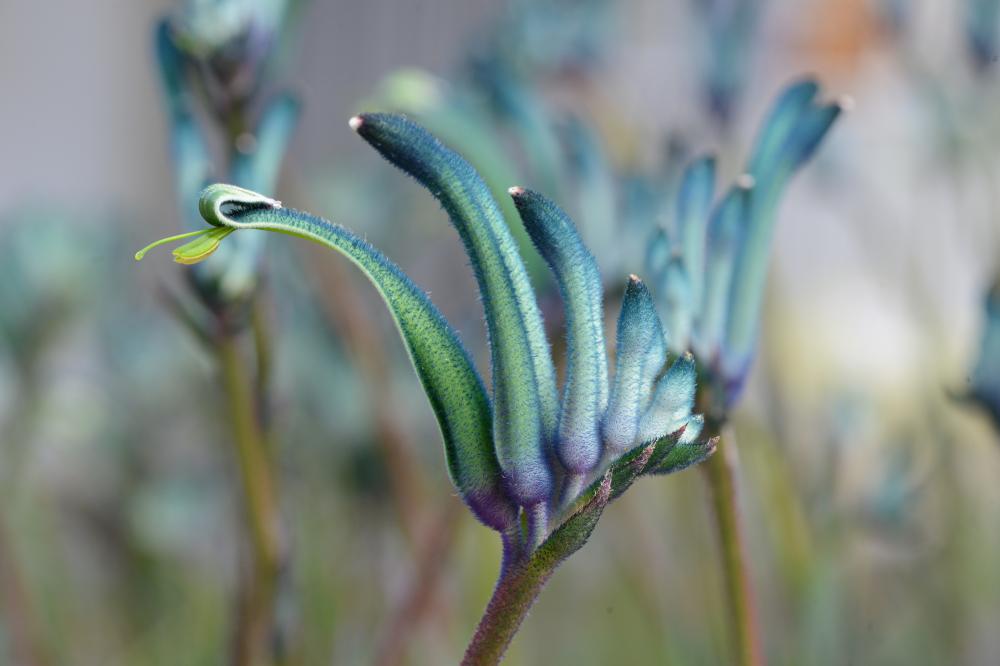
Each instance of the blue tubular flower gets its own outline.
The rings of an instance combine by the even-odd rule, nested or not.
[[[492,402],[459,340],[429,299],[384,256],[343,228],[234,185],[211,185],[202,192],[199,209],[210,228],[174,239],[198,236],[173,252],[180,263],[203,262],[238,230],[273,230],[321,243],[350,258],[375,284],[393,316],[442,429],[449,472],[462,498],[481,522],[504,534],[505,544],[514,539],[516,555],[524,560],[542,552],[552,567],[582,545],[607,502],[624,492],[639,475],[672,473],[705,459],[715,451],[715,441],[701,439],[702,418],[692,415],[696,376],[693,357],[685,354],[664,371],[667,353],[663,330],[649,291],[635,275],[629,282],[619,318],[615,380],[610,391],[603,327],[602,289],[599,269],[568,216],[545,196],[520,188],[509,190],[525,228],[557,280],[565,303],[568,347],[562,400],[555,402],[550,432],[545,406],[556,389],[550,353],[532,291],[503,218],[478,175],[466,162],[419,126],[397,115],[375,114],[352,118],[351,126],[388,159],[427,186],[444,205],[464,242],[480,286],[491,348]],[[521,534],[519,510],[528,517],[529,534]]]
[[[764,125],[748,167],[753,189],[749,202],[746,230],[735,262],[722,364],[722,370],[727,382],[727,403],[737,397],[749,368],[755,344],[766,279],[771,239],[781,196],[791,178],[812,156],[843,108],[842,103],[820,104],[814,101],[819,88],[814,81],[808,80],[790,86],[779,98]]]
[[[686,353],[677,359],[657,382],[651,404],[640,421],[637,441],[644,442],[654,441],[686,426],[694,408],[697,383],[697,371],[693,354]]]
[[[678,195],[676,225],[683,267],[689,278],[690,284],[690,298],[695,303],[701,303],[704,279],[706,243],[706,228],[714,195],[716,175],[716,165],[714,157],[703,157],[695,162],[685,171]]]
[[[769,249],[781,196],[794,174],[809,160],[844,107],[840,103],[826,104],[817,103],[818,85],[810,79],[788,86],[777,100],[760,131],[746,171],[712,209],[711,205],[715,176],[714,162],[708,157],[695,161],[686,170],[676,201],[676,235],[671,240],[664,230],[656,229],[647,246],[647,262],[671,342],[671,351],[677,354],[689,348],[695,352],[714,398],[708,403],[724,412],[738,396],[752,359],[767,272]]]
[[[423,128],[398,115],[368,114],[351,119],[351,126],[387,159],[429,189],[440,200],[463,242],[471,260],[484,305],[494,373],[494,436],[500,462],[513,498],[524,508],[546,502],[554,492],[554,479],[547,463],[547,448],[555,440],[557,413],[555,374],[537,303],[514,241],[498,207],[478,173],[462,157],[447,148]]]
[[[225,239],[244,230],[280,232],[322,244],[350,259],[374,284],[394,319],[440,427],[450,476],[462,499],[478,519],[501,534],[504,555],[497,586],[463,663],[498,663],[531,604],[554,570],[587,542],[608,503],[626,491],[642,475],[672,474],[713,455],[719,438],[702,439],[704,417],[691,415],[696,375],[690,355],[678,359],[660,378],[667,356],[664,332],[649,292],[637,277],[630,278],[619,318],[615,382],[609,397],[600,273],[570,219],[550,200],[519,187],[509,190],[525,228],[555,276],[565,303],[568,345],[567,376],[561,402],[557,400],[554,368],[533,291],[507,225],[481,177],[467,162],[418,125],[398,115],[374,114],[352,118],[349,125],[391,162],[424,184],[441,202],[464,243],[481,291],[491,355],[492,403],[460,340],[426,295],[381,253],[342,227],[305,213],[284,208],[275,200],[234,185],[214,184],[203,190],[198,209],[210,228],[157,242],[135,254],[138,260],[148,249],[172,240],[194,238],[173,252],[180,263],[199,263],[217,250]],[[512,614],[493,630],[497,604],[507,604]]]
[[[616,370],[603,427],[603,437],[609,453],[620,454],[635,446],[639,431],[640,419],[649,402],[652,380],[659,372],[666,358],[666,346],[661,323],[650,293],[644,283],[636,276],[632,274],[626,287],[617,326]]]
[[[702,360],[715,366],[719,358],[726,328],[733,271],[736,254],[742,242],[749,207],[750,181],[732,186],[712,214],[708,227],[707,238],[707,257],[704,281],[704,288],[693,346],[694,350]]]
[[[646,247],[645,267],[649,274],[654,276],[654,280],[659,281],[659,277],[665,274],[666,268],[673,257],[673,250],[670,237],[668,232],[665,228],[659,227],[654,232]]]
[[[694,273],[689,273],[682,256],[676,255],[668,262],[655,286],[663,304],[665,323],[669,334],[669,351],[676,355],[682,353],[690,348],[696,302],[694,295]]]
[[[647,246],[646,261],[654,291],[660,299],[666,327],[669,332],[670,351],[677,355],[691,348],[696,311],[701,302],[704,285],[706,243],[706,227],[713,196],[715,176],[715,159],[710,157],[704,157],[694,162],[684,173],[675,199],[676,211],[675,220],[676,236],[675,247],[665,229],[657,229]]]
[[[561,463],[571,474],[584,475],[592,471],[600,461],[601,447],[599,426],[607,401],[608,388],[607,365],[603,327],[603,286],[596,261],[584,245],[569,217],[552,202],[541,195],[521,188],[511,188],[510,192],[529,236],[555,275],[565,306],[567,349],[566,375],[560,411],[556,452]]]
[[[984,310],[985,318],[979,353],[973,368],[969,397],[987,411],[993,420],[996,427],[1000,430],[1000,280],[993,285],[987,296]]]

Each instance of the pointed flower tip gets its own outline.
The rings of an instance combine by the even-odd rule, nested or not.
[[[518,186],[511,186],[507,191],[509,195],[515,198],[521,196],[526,192],[525,188]]]
[[[854,97],[848,94],[843,94],[835,102],[842,112],[850,112],[854,110],[856,106],[856,101]]]
[[[359,131],[362,126],[364,122],[362,115],[355,115],[349,119],[349,127],[355,132]]]
[[[635,274],[629,274],[629,284],[635,286],[642,284],[642,280]]]
[[[736,186],[744,190],[752,190],[756,185],[756,179],[750,173],[744,173],[737,177],[736,182]]]

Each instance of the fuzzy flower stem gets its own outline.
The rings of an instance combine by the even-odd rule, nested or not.
[[[559,525],[540,546],[528,550],[518,559],[511,559],[510,545],[519,530],[512,527],[503,534],[504,560],[496,587],[462,661],[463,666],[489,666],[499,662],[541,590],[559,565],[583,546],[592,533],[612,495],[613,472],[609,469],[597,485],[588,501]],[[537,526],[538,517],[532,519],[529,511],[529,532],[534,520]]]
[[[709,458],[702,467],[708,481],[725,574],[727,603],[731,617],[735,655],[734,663],[743,666],[763,666],[765,662],[762,651],[753,591],[748,569],[748,559],[742,526],[736,477],[738,461],[731,431],[727,428],[719,442],[716,454]]]
[[[240,613],[236,634],[233,657],[233,665],[269,663],[261,660],[269,645],[280,564],[280,539],[276,504],[270,467],[254,403],[254,396],[239,351],[236,337],[228,333],[222,333],[215,344],[235,442],[236,456],[243,488],[247,522],[253,550],[252,582],[240,604],[245,606]]]
[[[461,662],[462,666],[487,666],[498,664],[541,590],[555,569],[546,567],[532,566],[530,561],[520,563],[513,567],[503,569],[488,605]],[[505,562],[506,558],[506,544],[505,540]]]

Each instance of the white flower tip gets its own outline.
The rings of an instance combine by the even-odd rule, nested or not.
[[[358,131],[363,124],[363,118],[359,115],[351,117],[348,124],[353,131]]]

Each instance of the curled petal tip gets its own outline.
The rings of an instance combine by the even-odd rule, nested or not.
[[[359,115],[354,115],[356,116],[351,117],[348,124],[352,130],[356,132],[360,129],[363,124],[363,117]]]

